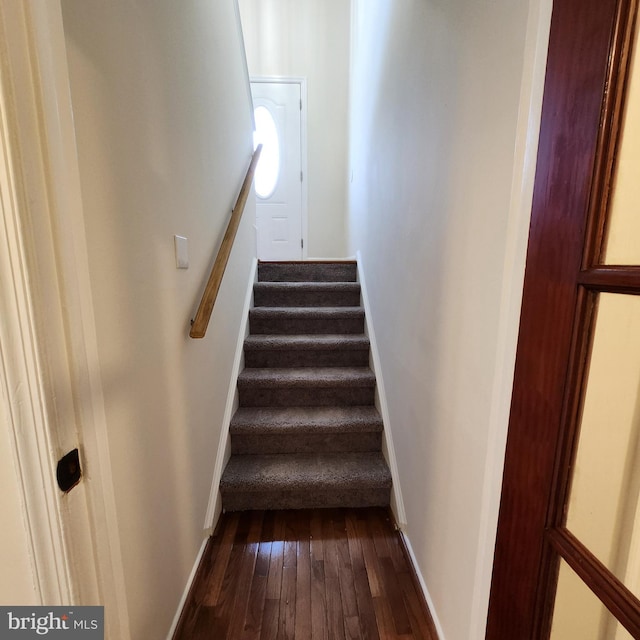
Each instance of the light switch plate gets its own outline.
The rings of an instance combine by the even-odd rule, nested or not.
[[[189,269],[188,246],[188,242],[187,238],[178,235],[174,235],[175,250],[176,262],[176,269]]]

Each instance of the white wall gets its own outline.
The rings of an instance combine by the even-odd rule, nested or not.
[[[438,623],[446,640],[481,639],[484,635],[522,283],[535,151],[551,2],[499,0],[376,0],[354,0],[351,117],[351,184],[349,226],[349,252],[361,251],[379,350],[407,520],[406,532],[428,589]]]
[[[205,340],[189,340],[189,325],[252,153],[250,102],[241,41],[233,0],[187,0],[177,3],[170,0],[62,0],[78,148],[91,287],[94,304],[98,360],[104,395],[108,437],[132,639],[141,640],[166,636],[204,535],[203,527],[243,302],[255,246],[253,203],[248,204]],[[189,239],[190,269],[175,270],[174,233]]]
[[[249,70],[252,76],[299,76],[307,78],[308,100],[308,258],[345,257],[345,215],[347,200],[347,169],[350,13],[350,2],[343,0],[240,0],[240,4]]]
[[[31,565],[30,552],[27,543],[27,532],[23,519],[23,507],[21,500],[23,490],[18,481],[10,440],[11,434],[5,412],[5,399],[0,395],[0,509],[2,514],[2,525],[0,529],[0,565],[2,572],[0,583],[0,602],[4,605],[32,605],[39,604]],[[0,385],[3,390],[5,385]]]
[[[15,256],[20,253],[21,247],[17,246],[15,235],[18,230],[9,221],[14,223],[17,216],[16,196],[14,190],[15,170],[12,164],[13,158],[8,136],[8,124],[6,86],[8,74],[5,69],[3,81],[0,85],[0,512],[3,516],[0,531],[0,604],[38,604],[38,594],[31,563],[31,551],[25,519],[24,503],[24,491],[19,475],[15,432],[28,428],[28,411],[23,408],[23,402],[31,400],[30,389],[27,376],[22,377],[15,372],[24,371],[16,360],[24,347],[22,343],[24,339],[19,330],[24,319],[19,312],[18,296],[14,279],[19,279]]]

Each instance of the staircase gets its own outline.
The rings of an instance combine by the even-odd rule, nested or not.
[[[374,405],[375,377],[369,366],[369,341],[364,332],[364,310],[360,303],[360,287],[356,277],[356,262],[261,262],[258,266],[258,281],[254,286],[254,306],[249,315],[250,333],[245,342],[245,368],[238,377],[239,407],[231,422],[231,457],[223,473],[220,486],[223,510],[280,509],[387,506],[390,498],[391,476],[381,450],[383,422]]]

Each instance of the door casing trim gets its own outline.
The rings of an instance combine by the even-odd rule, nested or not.
[[[21,272],[13,272],[13,288],[21,298],[22,309],[14,310],[12,320],[29,333],[28,340],[14,346],[18,353],[8,365],[13,369],[18,357],[28,362],[27,372],[33,382],[28,393],[34,410],[25,423],[12,421],[16,442],[15,456],[22,475],[25,517],[46,526],[31,527],[34,561],[42,604],[103,604],[108,611],[106,638],[130,639],[126,595],[110,463],[89,272],[61,4],[59,0],[16,2],[0,0],[0,27],[2,31],[2,78],[5,118],[2,122],[4,141],[13,147],[4,161],[10,163],[15,198],[11,211],[0,211],[1,221],[15,224],[9,240]],[[79,446],[85,479],[67,495],[60,492],[55,482],[55,464],[59,456],[71,446]],[[10,308],[10,301],[3,295],[0,303]]]

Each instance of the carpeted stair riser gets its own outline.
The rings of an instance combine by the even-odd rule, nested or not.
[[[231,450],[232,454],[248,454],[252,455],[275,454],[305,453],[360,452],[373,452],[381,450],[382,440],[382,433],[345,433],[341,434],[323,433],[312,434],[304,433],[291,435],[277,434],[233,435],[231,440],[232,444]]]
[[[355,406],[371,404],[374,400],[374,390],[370,388],[354,388],[348,389],[338,386],[318,390],[290,388],[266,389],[248,389],[239,391],[240,406],[251,407],[265,406],[282,407],[338,406]]]
[[[324,489],[310,488],[302,490],[281,490],[277,492],[269,490],[262,492],[228,492],[224,494],[224,509],[228,512],[236,511],[327,508],[352,508],[387,507],[390,503],[390,489],[383,489],[369,488],[357,491],[344,490],[337,484],[335,487]]]
[[[316,262],[305,262],[301,263],[291,262],[270,263],[260,262],[258,266],[258,281],[263,282],[355,282],[357,278],[357,264],[351,261],[334,263]]]
[[[245,348],[245,366],[251,368],[276,367],[312,367],[316,366],[327,367],[343,367],[366,366],[369,361],[369,352],[364,350],[356,351],[318,351],[304,350],[282,351],[252,351]]]
[[[346,432],[357,432],[377,431],[382,432],[383,428],[382,418],[374,406],[358,406],[356,407],[309,408],[291,408],[287,409],[266,407],[256,408],[238,408],[231,421],[231,429],[234,434],[245,434],[257,431],[262,432],[266,429],[283,433],[290,433],[295,430],[311,433],[320,429],[331,433]]]
[[[259,282],[254,285],[254,306],[259,307],[356,307],[360,305],[360,285],[356,283],[279,283]]]
[[[285,335],[335,334],[362,334],[364,330],[364,312],[361,308],[347,307],[305,308],[275,308],[257,307],[250,310],[249,315],[250,334]]]
[[[363,335],[341,335],[332,336],[320,335],[298,336],[270,336],[261,335],[248,337],[244,343],[245,366],[250,368],[265,367],[281,368],[310,367],[366,367],[369,363],[369,340]]]
[[[380,414],[371,406],[354,406],[356,407],[304,408],[242,407],[237,410],[232,419],[230,427],[232,454],[308,453],[380,451],[383,426]]]
[[[385,506],[389,504],[391,477],[381,452],[371,453],[296,454],[231,456],[221,483],[226,510],[307,508],[326,507]]]
[[[369,405],[374,403],[375,377],[370,369],[366,368],[337,367],[335,368],[294,368],[290,369],[264,368],[245,368],[238,377],[238,386],[240,406],[250,407],[265,406],[285,407],[316,406]]]

